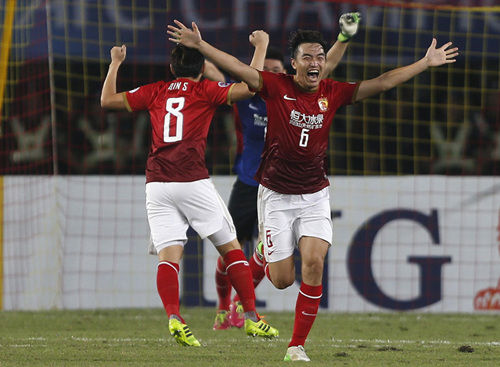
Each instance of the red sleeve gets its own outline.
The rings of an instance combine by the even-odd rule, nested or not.
[[[333,99],[337,103],[338,107],[354,103],[354,100],[360,83],[344,82],[340,82],[331,80],[332,89],[331,91]]]
[[[205,79],[200,83],[204,83],[204,90],[207,97],[211,104],[218,106],[228,103],[228,94],[234,84],[235,83],[229,83],[212,81]]]
[[[264,99],[278,92],[278,88],[277,88],[280,83],[280,76],[285,74],[277,74],[269,72],[263,71],[259,71],[260,75],[260,83],[259,90],[257,90],[262,97]]]
[[[155,82],[157,83],[148,84],[126,92],[125,95],[128,106],[127,106],[130,111],[134,111],[147,110],[156,97],[157,91],[159,87],[162,82]]]

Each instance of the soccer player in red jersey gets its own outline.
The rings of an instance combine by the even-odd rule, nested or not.
[[[149,110],[152,129],[152,142],[146,166],[146,205],[152,240],[158,254],[157,289],[169,319],[169,331],[179,344],[191,346],[200,346],[199,341],[195,338],[179,312],[179,286],[178,281],[179,265],[187,239],[186,234],[189,225],[203,238],[209,238],[223,258],[232,285],[239,295],[245,312],[245,330],[248,335],[268,337],[278,336],[278,331],[260,319],[255,309],[255,297],[249,265],[237,239],[232,219],[209,177],[205,162],[205,148],[210,123],[218,106],[249,98],[252,94],[245,83],[232,84],[201,80],[204,64],[204,57],[199,51],[178,44],[171,53],[171,68],[176,79],[169,82],[160,81],[121,93],[116,93],[116,82],[118,70],[126,55],[126,46],[111,48],[111,62],[102,90],[101,107],[134,111]],[[268,35],[262,31],[255,31],[250,36],[250,42],[257,38],[255,49],[263,63],[268,42]]]
[[[302,282],[296,303],[294,329],[285,360],[292,361],[310,361],[303,347],[316,316],[322,293],[323,264],[332,238],[326,159],[329,131],[336,110],[341,106],[359,101],[397,86],[429,68],[454,62],[458,53],[450,41],[437,49],[435,37],[424,57],[413,64],[389,71],[375,78],[355,83],[342,83],[324,78],[325,54],[326,45],[318,31],[296,31],[289,40],[292,52],[291,65],[297,71],[295,75],[274,74],[253,69],[230,55],[215,48],[203,40],[195,22],[189,29],[176,19],[175,24],[167,26],[170,40],[198,50],[217,65],[247,83],[252,90],[258,91],[266,102],[268,113],[268,125],[262,162],[256,175],[259,182],[258,203],[260,232],[265,242],[264,254],[268,265],[268,275],[274,286],[282,290],[295,282],[293,254],[294,247],[298,246],[301,257]]]
[[[257,94],[250,99],[235,103],[233,108],[238,146],[234,169],[238,177],[232,189],[228,204],[228,208],[235,225],[238,240],[243,247],[247,242],[252,242],[255,226],[258,221],[257,206],[258,182],[254,178],[260,163],[265,140],[265,131],[267,127],[267,113],[265,101]],[[215,277],[219,302],[217,313],[213,327],[214,330],[226,329],[233,326],[241,328],[244,324],[243,311],[237,293],[231,303],[231,285],[224,267],[223,260],[220,256],[217,261]],[[342,31],[337,42],[326,52],[326,60],[324,74],[328,75],[336,68],[347,48],[348,42],[357,32],[360,19],[359,13],[349,13],[341,15],[339,21]],[[254,286],[255,290],[265,275],[262,250],[263,243],[259,237],[256,246],[252,246],[255,250],[249,261]],[[283,56],[279,50],[268,47],[263,66],[263,70],[275,73],[286,73]],[[221,72],[218,81],[225,81],[224,76]],[[216,73],[212,73],[215,78]]]

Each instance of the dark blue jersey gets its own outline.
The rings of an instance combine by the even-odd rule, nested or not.
[[[248,185],[258,186],[258,182],[253,178],[259,166],[264,145],[266,126],[267,128],[267,112],[265,102],[257,95],[249,99],[238,102],[234,105],[235,123],[237,138],[237,154],[235,164],[233,170],[238,176],[239,180]]]

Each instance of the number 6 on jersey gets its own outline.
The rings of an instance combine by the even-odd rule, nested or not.
[[[307,133],[311,130],[307,129],[303,128],[305,129],[302,129],[300,138],[299,145],[301,147],[307,147],[309,136]]]
[[[170,98],[166,100],[166,109],[167,113],[164,119],[164,142],[174,142],[182,140],[183,126],[183,115],[181,111],[184,106],[185,101],[185,97],[179,97],[177,98]],[[175,118],[175,135],[171,135],[171,119],[173,115]]]

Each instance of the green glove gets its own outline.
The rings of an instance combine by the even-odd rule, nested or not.
[[[339,22],[341,30],[338,36],[338,40],[343,43],[347,42],[356,34],[358,30],[358,26],[361,19],[361,15],[358,11],[345,14],[341,15]]]

